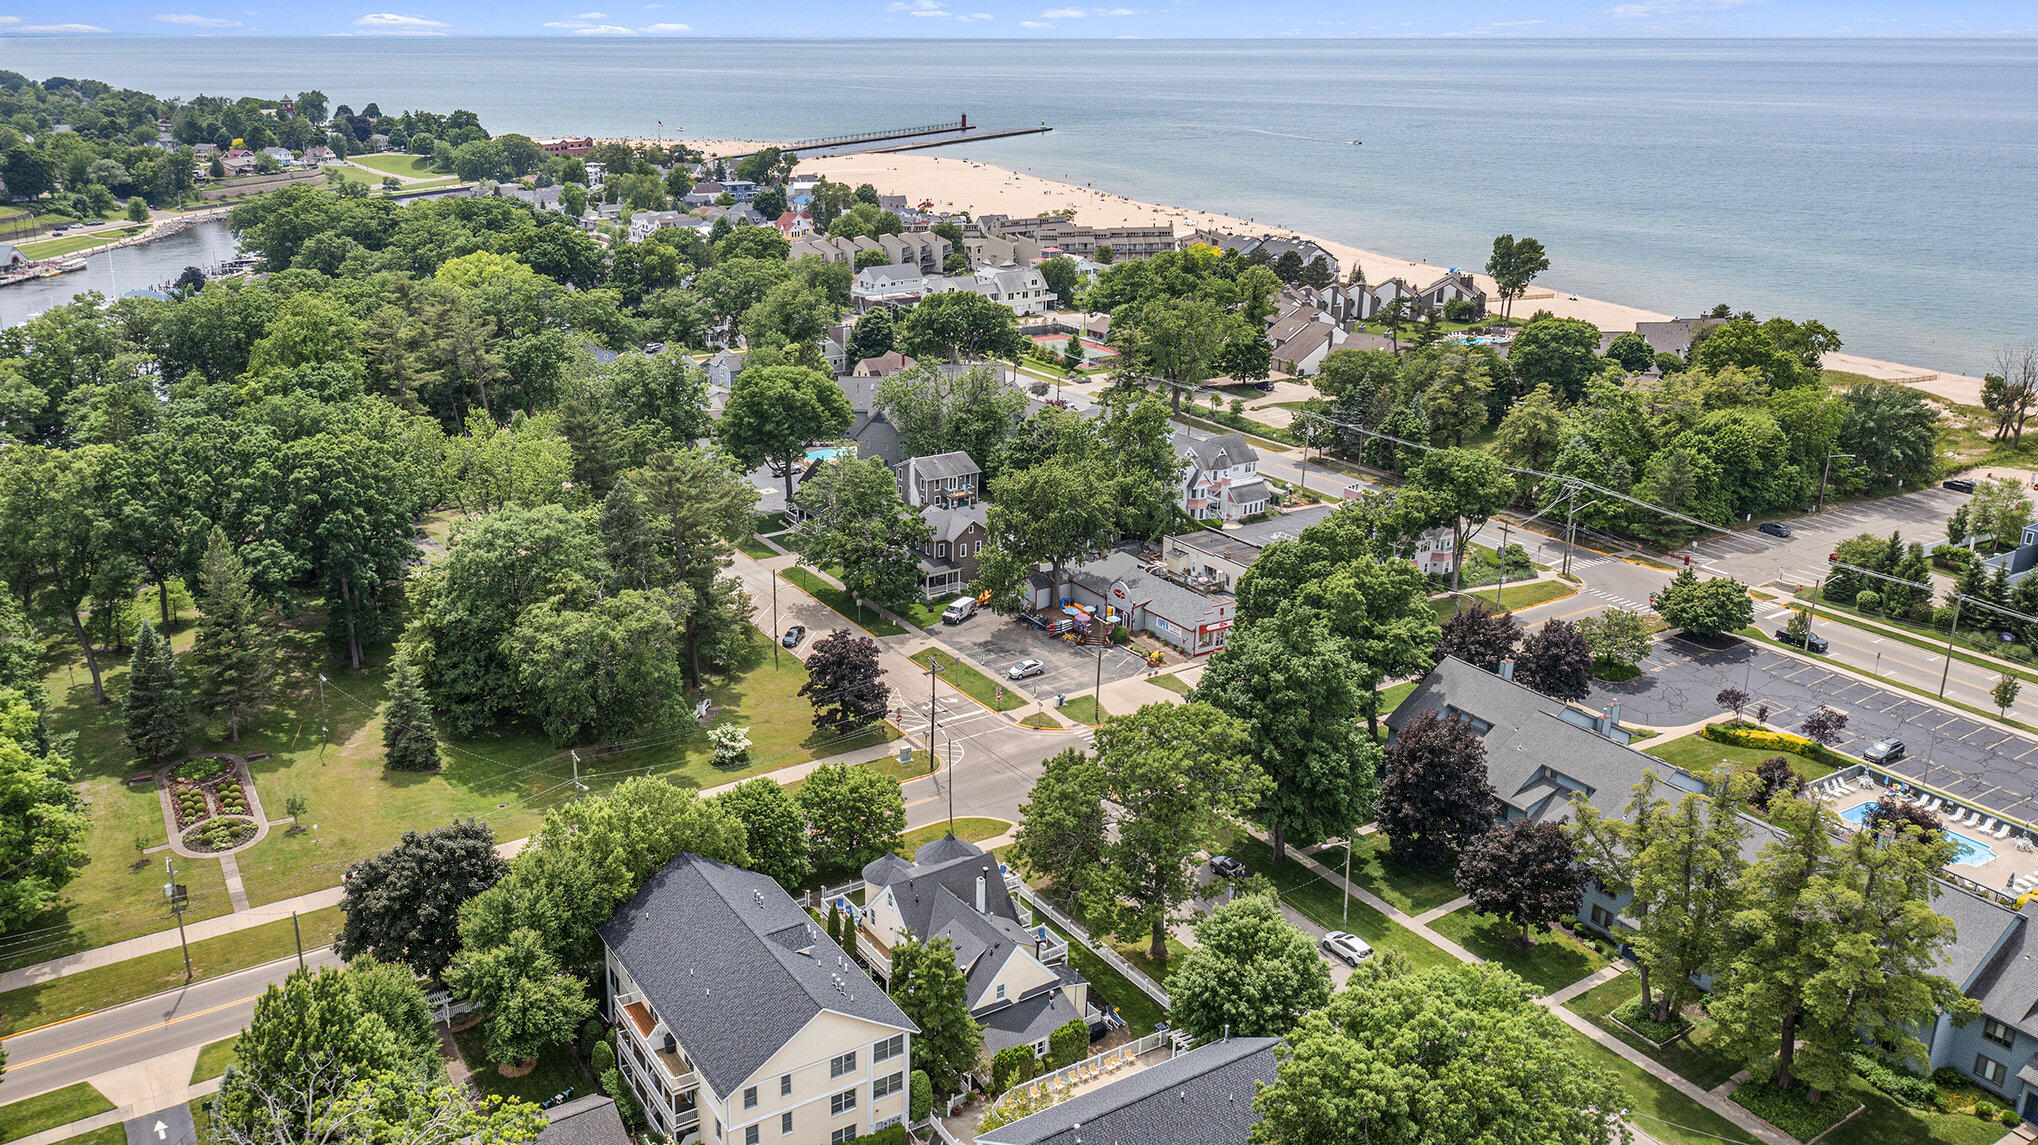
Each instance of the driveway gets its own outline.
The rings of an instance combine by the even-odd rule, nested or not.
[[[1037,699],[1050,699],[1058,691],[1072,696],[1096,685],[1099,668],[1098,645],[1078,646],[1063,643],[1015,617],[1002,617],[984,610],[956,626],[936,625],[925,630],[1002,678],[1003,671],[1023,659],[1039,659],[1046,667],[1042,675],[1021,681],[1003,681],[1009,690]],[[1138,653],[1119,646],[1102,646],[1101,669],[1104,684],[1144,675],[1145,663]]]
[[[1880,738],[1893,737],[1905,741],[1909,755],[1886,770],[1930,785],[1987,810],[2029,822],[2038,820],[2038,740],[2008,732],[1965,715],[1949,712],[1908,693],[1871,685],[1818,664],[1738,640],[1726,648],[1708,648],[1680,636],[1661,640],[1642,663],[1643,675],[1619,685],[1594,680],[1590,706],[1621,703],[1624,723],[1671,727],[1723,716],[1714,696],[1729,685],[1745,690],[1752,698],[1748,711],[1767,703],[1772,726],[1794,730],[1812,710],[1823,704],[1848,714],[1849,723],[1836,748],[1854,755]]]

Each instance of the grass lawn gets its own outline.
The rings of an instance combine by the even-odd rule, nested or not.
[[[1587,976],[1606,965],[1606,959],[1585,944],[1559,931],[1536,936],[1533,946],[1522,947],[1515,944],[1516,927],[1494,916],[1479,914],[1468,905],[1431,923],[1433,929],[1483,959],[1502,965],[1548,994]]]
[[[1833,773],[1832,767],[1799,755],[1718,743],[1693,734],[1662,742],[1644,752],[1696,774],[1704,774],[1724,760],[1751,772],[1763,761],[1781,753],[1793,770],[1809,782]]]
[[[1078,725],[1099,725],[1112,714],[1100,707],[1094,695],[1085,694],[1068,698],[1065,704],[1059,710],[1064,718]]]
[[[1242,860],[1255,873],[1267,876],[1285,901],[1326,929],[1343,929],[1359,936],[1377,950],[1398,950],[1410,958],[1416,968],[1458,964],[1456,959],[1360,900],[1341,894],[1335,886],[1291,857],[1275,862],[1270,845],[1240,830],[1227,843],[1223,851]]]
[[[1496,589],[1480,589],[1432,600],[1432,604],[1440,620],[1450,617],[1458,611],[1463,597],[1470,596],[1497,610],[1504,603],[1506,610],[1520,610],[1562,599],[1575,594],[1578,590],[1573,584],[1553,579],[1508,586],[1503,593],[1496,594]]]
[[[1829,1129],[1860,1104],[1847,1088],[1827,1095],[1816,1105],[1807,1104],[1798,1093],[1775,1090],[1767,1081],[1749,1081],[1734,1089],[1730,1099],[1800,1141],[1808,1141]]]
[[[905,629],[885,618],[875,610],[860,607],[852,601],[846,591],[829,583],[809,569],[795,566],[784,570],[780,575],[859,627],[875,636],[892,636],[906,634]]]
[[[1166,690],[1187,696],[1192,689],[1191,685],[1182,680],[1178,674],[1172,673],[1162,673],[1150,678],[1149,682]]]
[[[1026,705],[1031,702],[1023,693],[985,676],[970,666],[957,661],[951,656],[930,647],[912,655],[912,659],[924,668],[932,668],[936,656],[940,657],[942,665],[940,678],[960,692],[995,711],[1009,711]]]
[[[61,1140],[57,1145],[125,1145],[126,1133],[124,1124],[117,1123]]]
[[[1637,1065],[1567,1026],[1563,1028],[1567,1043],[1581,1061],[1612,1073],[1628,1103],[1628,1115],[1639,1129],[1667,1145],[1719,1145],[1723,1142],[1748,1142],[1748,1134],[1736,1124],[1675,1089]]]
[[[1862,1113],[1826,1137],[1821,1145],[1911,1145],[1922,1141],[1934,1145],[1991,1145],[2009,1130],[1998,1121],[1985,1121],[1964,1110],[1943,1112],[1909,1108],[1858,1080],[1839,1093],[1828,1096],[1825,1103],[1838,1103],[1843,1111],[1858,1102],[1866,1106]],[[1996,1098],[1987,1098],[1993,1104],[2001,1104]],[[1971,1100],[1963,1105],[1971,1110]]]
[[[16,1033],[178,987],[184,984],[183,956],[178,948],[144,955],[9,991],[0,995],[0,1033]],[[296,947],[288,918],[190,944],[194,982],[295,955]],[[306,952],[329,946],[344,921],[341,907],[334,906],[299,916]]]
[[[24,257],[30,259],[48,259],[111,242],[140,232],[145,228],[141,225],[131,225],[84,235],[68,235],[58,238],[23,244],[19,248]]]
[[[1102,1000],[1112,1005],[1126,1022],[1129,1033],[1135,1038],[1151,1033],[1156,1023],[1166,1017],[1166,1012],[1153,998],[1088,948],[1075,941],[1053,924],[1042,917],[1041,921],[1069,944],[1069,964],[1087,979]]]
[[[902,617],[912,625],[919,628],[933,628],[940,625],[943,612],[953,597],[945,597],[932,603],[917,600],[908,602],[892,609],[895,614]]]
[[[209,1044],[201,1049],[191,1077],[191,1083],[196,1084],[222,1075],[234,1059],[239,1035],[235,1035]]]
[[[1419,681],[1409,680],[1388,687],[1380,691],[1379,710],[1382,716],[1392,711],[1417,688]]]
[[[90,1084],[82,1081],[34,1097],[0,1106],[0,1141],[10,1141],[112,1110],[116,1107]]]
[[[538,1059],[537,1066],[526,1076],[515,1078],[504,1077],[488,1062],[485,1050],[487,1025],[484,1021],[453,1035],[461,1056],[472,1072],[472,1083],[485,1095],[521,1098],[537,1104],[570,1087],[583,1094],[597,1091],[595,1085],[565,1046],[554,1046]]]
[[[779,555],[778,551],[772,548],[764,542],[753,536],[734,543],[737,549],[753,559],[761,561],[770,559]]]
[[[388,174],[394,174],[401,177],[435,179],[442,174],[429,168],[430,156],[391,153],[363,155],[349,157],[350,162]]]
[[[1040,729],[1055,730],[1063,729],[1066,725],[1054,716],[1043,711],[1030,714],[1022,718],[1019,722],[1022,726]]]
[[[998,836],[1013,826],[1008,820],[986,817],[961,817],[954,821],[954,833],[960,840],[975,843]],[[903,836],[902,843],[896,850],[901,856],[910,858],[920,846],[942,837],[949,831],[948,821],[944,820],[908,832]]]
[[[1357,838],[1350,856],[1350,882],[1369,891],[1408,914],[1418,915],[1458,898],[1461,894],[1454,881],[1454,870],[1450,868],[1428,869],[1405,863],[1389,853],[1389,843],[1386,835],[1377,832]],[[1319,851],[1314,857],[1325,866],[1340,873],[1345,871],[1346,854],[1343,846]]]
[[[1714,1028],[1709,1018],[1700,1015],[1692,1032],[1659,1050],[1609,1017],[1612,1012],[1640,997],[1640,982],[1637,974],[1630,972],[1600,985],[1566,1004],[1569,1009],[1703,1088],[1710,1089],[1726,1081],[1742,1068],[1742,1062],[1710,1052],[1708,1045]]]

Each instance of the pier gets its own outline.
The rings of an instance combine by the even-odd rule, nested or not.
[[[1048,125],[1013,128],[991,128],[971,124],[966,113],[956,121],[940,124],[879,130],[795,141],[777,145],[780,150],[792,152],[806,158],[916,150],[955,143],[1043,133],[1053,129]],[[757,153],[752,151],[714,157],[726,162],[734,163]]]

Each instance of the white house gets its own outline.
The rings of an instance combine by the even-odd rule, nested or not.
[[[1185,431],[1174,434],[1173,444],[1182,464],[1182,483],[1178,494],[1180,507],[1193,518],[1232,521],[1264,511],[1272,498],[1272,488],[1257,472],[1258,453],[1240,432],[1200,438]]]

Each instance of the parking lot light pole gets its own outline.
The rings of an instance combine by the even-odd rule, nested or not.
[[[1944,700],[1953,654],[1953,646],[1964,595],[1956,593],[1954,599],[1954,609],[1949,629],[1949,633],[1942,670],[1942,677],[1938,692],[1938,698]]]

